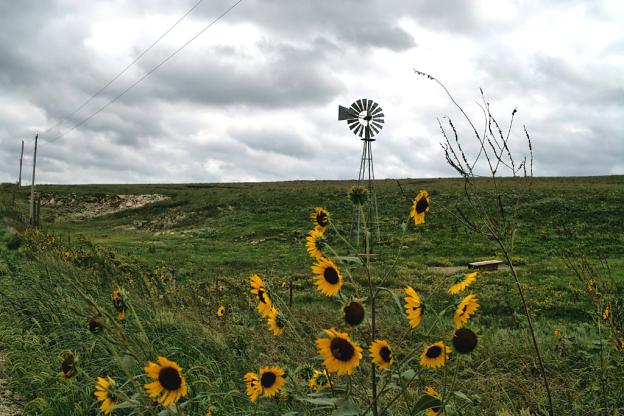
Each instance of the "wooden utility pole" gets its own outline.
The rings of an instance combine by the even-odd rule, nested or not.
[[[24,142],[22,139],[21,148],[20,164],[19,171],[19,177],[17,186],[20,187],[21,187],[22,170],[22,166],[24,149]]]
[[[35,183],[35,178],[36,160],[37,152],[38,132],[35,137],[34,154],[33,161],[32,182],[31,186],[30,207],[29,216],[30,224],[34,226],[34,209],[35,209],[34,205],[35,201],[34,197]]]

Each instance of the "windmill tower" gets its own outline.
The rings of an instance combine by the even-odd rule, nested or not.
[[[348,107],[339,106],[338,117],[340,121],[346,120],[351,131],[363,141],[363,147],[358,177],[358,185],[364,187],[368,190],[368,199],[365,207],[366,225],[378,242],[380,236],[376,195],[374,188],[374,166],[372,152],[372,142],[376,141],[373,137],[381,131],[384,123],[384,116],[381,106],[369,99],[359,99]],[[355,237],[356,247],[360,248],[361,240],[361,220],[358,207],[354,207],[353,218],[350,234],[352,241]]]

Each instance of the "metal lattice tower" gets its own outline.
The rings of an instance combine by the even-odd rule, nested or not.
[[[367,227],[371,232],[377,242],[380,236],[377,202],[374,184],[375,177],[372,150],[372,142],[377,139],[372,138],[382,130],[384,121],[384,115],[380,105],[369,99],[358,99],[348,108],[339,105],[339,112],[338,119],[347,121],[349,127],[353,133],[361,138],[363,145],[357,184],[368,190],[368,199],[365,208],[365,213]],[[351,239],[355,241],[359,249],[362,240],[361,235],[361,220],[358,208],[354,206],[350,235]]]

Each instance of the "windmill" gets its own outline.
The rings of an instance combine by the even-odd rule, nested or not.
[[[374,189],[374,168],[371,143],[376,140],[373,137],[381,131],[384,123],[384,116],[382,108],[375,102],[369,99],[359,99],[348,107],[339,106],[338,113],[338,121],[346,120],[349,127],[354,134],[360,137],[363,142],[363,147],[358,178],[358,185],[365,187],[368,191],[368,199],[365,211],[367,228],[374,231],[377,241],[379,240],[379,226],[376,195]],[[357,247],[360,247],[360,228],[361,228],[359,211],[358,207],[354,207],[353,219],[350,233],[352,240],[355,233]]]

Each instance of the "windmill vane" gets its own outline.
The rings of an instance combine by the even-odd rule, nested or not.
[[[384,121],[384,114],[382,109],[375,101],[368,99],[360,99],[352,103],[350,107],[339,106],[338,119],[341,121],[346,120],[349,127],[354,134],[362,138],[362,140],[375,140],[371,138],[379,133],[383,127]]]

